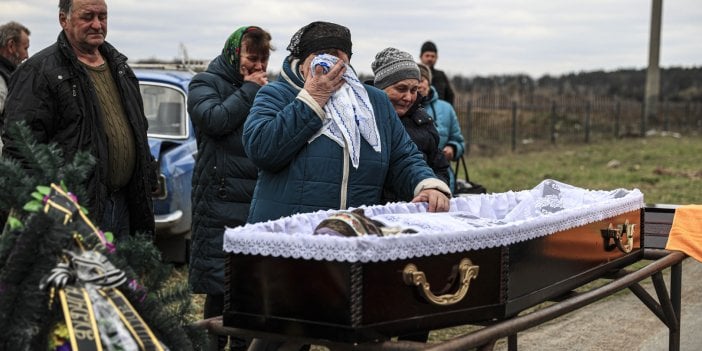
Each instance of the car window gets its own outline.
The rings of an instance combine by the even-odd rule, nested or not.
[[[186,121],[186,102],[184,93],[180,90],[176,89],[171,86],[148,82],[140,82],[140,88],[144,103],[144,112],[147,118],[149,126],[147,134],[151,137],[182,139],[180,138],[187,138],[188,128]]]

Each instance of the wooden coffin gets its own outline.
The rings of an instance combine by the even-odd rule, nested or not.
[[[232,253],[228,254],[225,276],[226,289],[223,322],[225,326],[345,342],[363,342],[457,325],[488,322],[512,316],[527,308],[556,297],[599,277],[608,271],[628,265],[642,258],[643,246],[641,232],[643,208],[548,235],[504,246],[430,256],[379,262],[343,262]]]

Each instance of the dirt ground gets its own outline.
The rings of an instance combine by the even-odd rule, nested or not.
[[[668,350],[668,328],[632,293],[627,289],[612,297],[595,303],[518,334],[518,350],[523,351],[566,350],[599,351],[630,350],[649,351]],[[681,351],[697,351],[702,349],[702,263],[688,257],[683,263],[682,292]],[[657,300],[651,279],[647,279],[639,283]],[[499,341],[494,350],[499,351],[507,350],[506,339]],[[663,272],[668,290],[670,269]]]

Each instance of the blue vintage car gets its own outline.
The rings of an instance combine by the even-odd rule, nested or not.
[[[162,252],[164,261],[187,264],[191,225],[191,182],[197,149],[193,127],[187,112],[187,100],[188,85],[194,73],[188,70],[179,69],[175,67],[160,67],[156,66],[148,68],[136,65],[134,71],[140,82],[140,88],[144,103],[144,111],[149,123],[148,135],[151,152],[158,162],[159,173],[159,189],[153,196],[156,230],[155,244]]]

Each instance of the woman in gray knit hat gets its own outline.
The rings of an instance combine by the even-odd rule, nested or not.
[[[375,76],[373,82],[376,87],[383,90],[388,96],[407,133],[423,154],[424,159],[439,179],[449,184],[449,164],[443,154],[438,147],[439,141],[439,135],[432,119],[421,106],[422,99],[418,95],[418,90],[420,79],[420,70],[410,53],[390,47],[377,53],[371,66]],[[395,201],[397,196],[389,189],[384,192],[385,201]]]

